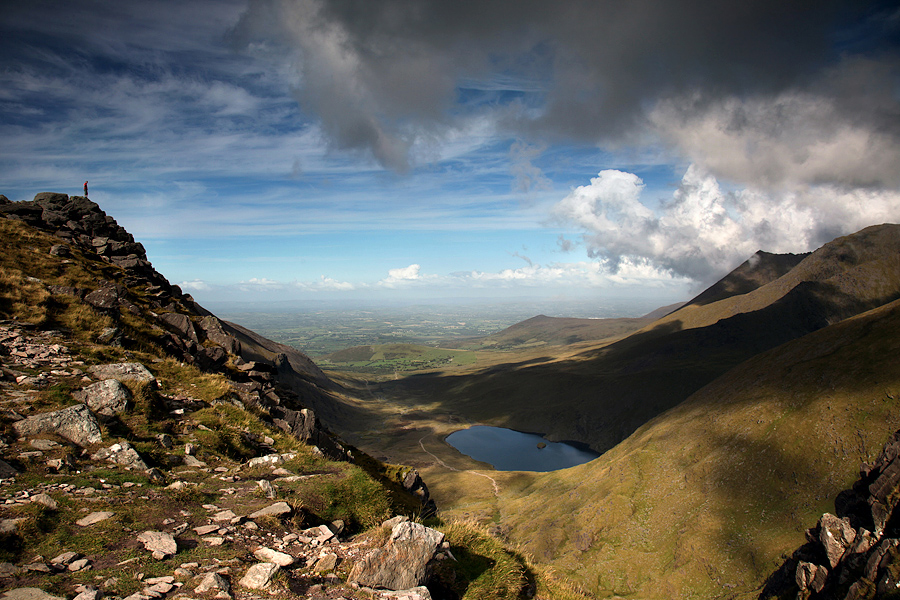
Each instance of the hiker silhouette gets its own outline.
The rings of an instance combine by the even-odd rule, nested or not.
[[[84,196],[87,197],[88,197],[88,181],[85,181],[84,186]]]

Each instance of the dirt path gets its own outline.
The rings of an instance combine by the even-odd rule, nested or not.
[[[431,433],[424,435],[419,441],[419,444],[422,450],[436,461],[441,466],[451,471],[468,473],[486,478],[491,482],[495,497],[499,498],[500,492],[499,485],[495,479],[483,473],[472,470],[461,471],[447,464],[437,456],[426,449],[423,442]]]

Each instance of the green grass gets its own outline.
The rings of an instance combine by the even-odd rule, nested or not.
[[[405,372],[474,365],[477,359],[474,352],[461,350],[452,350],[412,344],[400,344],[396,343],[354,347],[329,354],[318,359],[321,367],[349,372],[361,372],[379,374],[398,372]]]

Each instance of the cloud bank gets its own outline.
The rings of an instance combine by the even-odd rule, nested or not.
[[[623,264],[645,261],[675,275],[706,284],[725,273],[760,249],[772,252],[803,252],[817,247],[844,233],[855,231],[873,223],[885,222],[900,215],[900,192],[863,188],[848,189],[830,185],[799,187],[777,193],[749,188],[736,191],[723,190],[716,178],[694,164],[687,169],[677,190],[654,211],[641,202],[645,184],[636,175],[615,170],[603,170],[590,184],[573,189],[554,209],[555,218],[582,229],[589,255],[597,259],[613,273],[621,272]]]

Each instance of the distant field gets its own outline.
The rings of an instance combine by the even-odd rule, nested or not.
[[[423,370],[471,365],[476,362],[475,352],[458,350],[444,349],[412,344],[399,343],[359,346],[341,350],[318,358],[317,364],[325,370],[333,369],[348,372],[359,372],[379,374]]]

